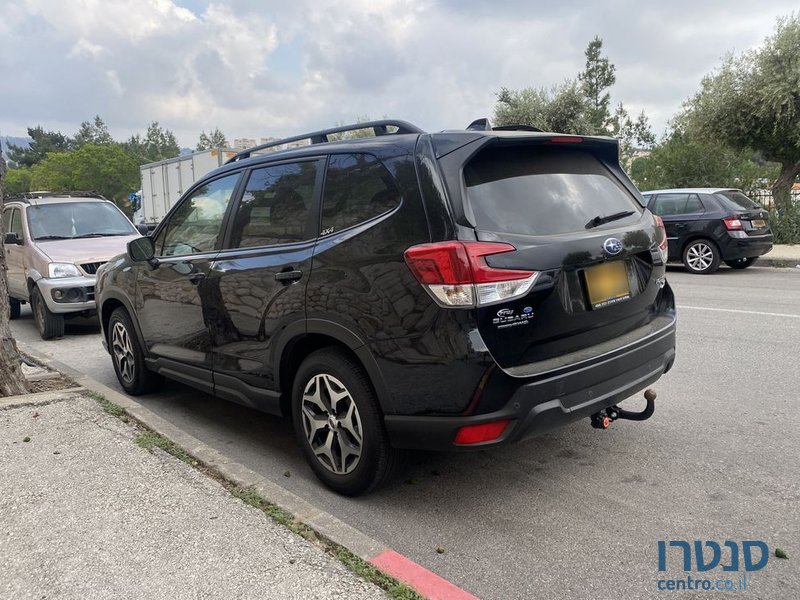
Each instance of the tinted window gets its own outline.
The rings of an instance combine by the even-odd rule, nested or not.
[[[315,183],[320,162],[303,162],[299,163],[278,165],[252,170],[244,194],[238,206],[229,247],[245,247],[264,246],[301,241],[308,238],[307,229],[309,214],[312,208]]]
[[[685,209],[685,214],[701,213],[705,212],[704,207],[699,197],[695,194],[691,194],[688,199]]]
[[[236,186],[239,177],[238,173],[212,181],[194,191],[190,196],[183,199],[175,212],[171,215],[167,224],[159,233],[155,241],[156,253],[163,256],[185,255],[210,251],[216,248],[225,211]]]
[[[131,223],[117,207],[109,202],[60,202],[34,205],[26,207],[28,226],[32,238],[36,240],[81,238],[122,235],[134,235],[138,233]]]
[[[3,211],[2,225],[4,233],[8,233],[15,232],[21,235],[21,229],[20,214],[18,210],[10,208]]]
[[[693,213],[704,212],[703,206],[700,201],[697,195],[684,193],[667,193],[665,194],[659,194],[651,205],[651,211],[655,214],[661,216],[681,215]]]
[[[322,229],[341,230],[382,214],[396,207],[400,201],[400,196],[392,177],[383,165],[373,156],[366,154],[331,155],[326,176],[322,218]]]
[[[583,230],[593,218],[632,210],[633,215],[610,223],[606,227],[629,223],[639,218],[642,208],[617,179],[591,154],[581,151],[566,151],[521,148],[502,148],[482,152],[465,166],[464,173],[468,197],[478,228],[493,231],[537,235],[556,234]]]
[[[755,209],[760,207],[741,192],[737,191],[723,191],[714,195],[722,205],[724,207],[735,211]]]

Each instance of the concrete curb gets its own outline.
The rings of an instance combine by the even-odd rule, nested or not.
[[[426,598],[448,600],[478,600],[474,596],[384,545],[270,480],[227,457],[159,416],[134,400],[61,362],[41,354],[23,342],[17,342],[19,350],[47,367],[58,371],[72,379],[84,389],[76,388],[67,391],[91,391],[102,395],[108,400],[124,408],[127,413],[146,426],[170,440],[204,464],[218,471],[222,476],[243,488],[253,488],[261,497],[292,515],[297,521],[309,527],[323,537],[343,547],[388,575],[410,586]],[[63,390],[57,392],[45,392],[41,394],[64,394]],[[27,396],[17,396],[9,399],[21,399]]]
[[[800,266],[800,259],[775,258],[767,257],[759,257],[758,261],[753,266],[758,266],[780,268],[795,268]]]

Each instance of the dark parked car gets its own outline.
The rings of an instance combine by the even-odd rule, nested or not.
[[[689,272],[700,274],[710,274],[716,271],[723,261],[732,268],[743,269],[752,265],[758,257],[770,251],[773,245],[773,238],[769,225],[768,213],[739,190],[724,188],[696,188],[692,189],[673,189],[642,192],[651,211],[662,218],[667,232],[670,260],[681,261]]]
[[[665,278],[666,234],[620,166],[615,140],[526,131],[498,131],[483,123],[472,129],[428,134],[403,121],[382,121],[306,134],[274,143],[312,141],[303,147],[267,152],[269,144],[245,151],[189,189],[150,236],[132,241],[127,252],[100,269],[97,286],[104,338],[122,387],[134,395],[154,389],[161,374],[233,401],[292,418],[299,444],[318,478],[342,494],[364,493],[385,480],[397,467],[405,449],[455,450],[519,441],[585,417],[602,429],[617,417],[642,420],[653,413],[652,397],[642,414],[622,410],[616,404],[653,383],[672,367],[675,354],[675,308],[673,294]],[[374,137],[328,142],[331,133],[371,127]]]

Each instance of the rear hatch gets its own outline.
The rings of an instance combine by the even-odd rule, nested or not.
[[[596,355],[594,351],[658,324],[657,296],[663,284],[663,263],[657,247],[665,240],[656,220],[643,206],[637,191],[618,166],[616,141],[568,136],[553,138],[536,138],[524,144],[499,138],[473,155],[463,166],[461,192],[464,216],[473,226],[476,241],[509,243],[514,249],[482,257],[490,268],[536,271],[536,282],[527,294],[516,299],[477,308],[478,325],[483,340],[500,366],[522,375],[541,373],[542,361],[558,366],[556,358],[569,354],[568,364]]]
[[[732,212],[732,216],[741,222],[741,229],[749,236],[755,236],[769,234],[769,216],[766,210],[753,201],[740,191],[736,190],[725,190],[713,194],[724,209]]]

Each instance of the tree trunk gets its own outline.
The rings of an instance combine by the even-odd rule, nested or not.
[[[780,214],[790,214],[792,208],[791,193],[792,187],[800,172],[800,162],[795,163],[783,162],[781,167],[781,171],[771,188],[774,205]]]
[[[11,334],[9,320],[10,315],[6,265],[4,244],[0,242],[0,396],[9,396],[28,393],[26,380],[22,372],[20,359],[15,341]],[[6,169],[6,164],[0,148],[0,214],[2,214],[4,194],[4,184]],[[3,230],[2,235],[6,235]]]

